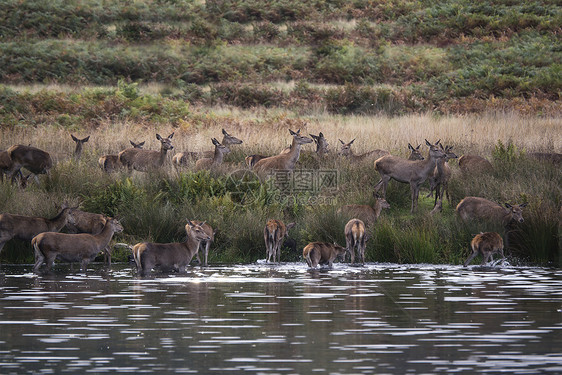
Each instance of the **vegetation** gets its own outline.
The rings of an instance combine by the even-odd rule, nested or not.
[[[333,0],[297,1],[215,0],[69,1],[6,0],[0,8],[0,150],[15,144],[31,144],[50,152],[56,163],[49,176],[23,190],[6,182],[0,184],[0,212],[53,217],[59,204],[66,200],[82,209],[119,217],[126,230],[116,241],[131,244],[142,241],[170,242],[184,239],[184,218],[206,220],[218,230],[210,256],[210,262],[250,262],[264,258],[263,227],[269,217],[297,222],[290,234],[301,249],[309,241],[334,241],[344,244],[343,227],[347,219],[336,213],[340,204],[372,204],[372,188],[379,179],[371,160],[355,166],[335,155],[339,140],[357,139],[353,146],[358,153],[378,148],[406,157],[407,144],[440,139],[457,153],[481,154],[493,162],[493,173],[464,177],[452,161],[451,202],[446,202],[442,213],[430,215],[434,202],[421,191],[419,212],[410,215],[409,186],[391,182],[387,198],[391,206],[372,229],[366,252],[368,261],[411,263],[416,262],[460,264],[468,255],[470,238],[484,227],[459,222],[453,209],[464,196],[481,196],[500,203],[528,202],[524,223],[509,229],[510,255],[512,263],[560,264],[560,217],[562,177],[559,166],[528,157],[534,151],[560,151],[562,68],[559,37],[562,30],[561,9],[556,1],[475,1]],[[104,174],[97,166],[99,156],[129,147],[129,140],[147,142],[146,148],[158,148],[154,135],[175,132],[173,152],[211,150],[211,137],[219,137],[222,127],[245,142],[233,148],[221,170],[196,173],[191,166],[175,171],[169,162],[160,172]],[[257,183],[244,165],[244,157],[255,153],[271,155],[288,146],[288,128],[308,133],[323,132],[330,143],[331,155],[321,161],[312,154],[312,146],[305,146],[298,167],[318,178],[320,171],[337,172],[337,188],[284,190],[277,184]],[[29,244],[11,240],[0,255],[2,262],[32,262]],[[79,163],[70,158],[74,146],[69,135],[91,136]],[[116,260],[127,260],[128,249],[118,246]],[[299,260],[301,256],[283,251],[282,260]]]

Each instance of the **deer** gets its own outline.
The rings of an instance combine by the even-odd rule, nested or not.
[[[473,197],[469,196],[460,201],[456,207],[456,211],[463,221],[479,220],[492,222],[492,223],[506,227],[512,223],[523,223],[524,221],[522,214],[524,209],[527,205],[527,203],[517,204],[512,205],[506,202],[504,207],[492,201],[479,197]]]
[[[317,156],[321,158],[325,156],[325,155],[329,153],[329,144],[324,135],[321,131],[318,135],[310,134],[309,135],[312,139],[316,145],[316,149],[315,152]]]
[[[346,253],[346,249],[338,245],[325,242],[311,242],[304,247],[303,252],[303,257],[310,268],[315,268],[319,265],[328,265],[329,269],[333,267],[333,261],[338,259],[343,262]]]
[[[281,220],[271,219],[268,220],[264,229],[264,239],[266,247],[266,251],[267,261],[271,263],[272,259],[274,263],[277,258],[277,263],[280,263],[281,246],[285,237],[288,237],[288,231],[295,226],[294,222],[285,225]]]
[[[187,165],[190,160],[202,158],[213,158],[215,154],[215,151],[204,151],[202,152],[183,152],[177,153],[173,156],[172,161],[175,166],[178,167]],[[223,138],[221,144],[227,148],[224,154],[230,153],[230,145],[243,144],[243,141],[231,135],[224,129],[222,129]]]
[[[482,255],[482,261],[481,265],[485,265],[489,259],[493,260],[492,256],[494,253],[498,253],[501,255],[502,259],[506,259],[503,250],[504,250],[504,246],[502,237],[496,232],[481,232],[472,239],[471,244],[472,253],[471,254],[464,263],[463,266],[466,267],[478,254]]]
[[[373,194],[375,201],[374,206],[351,204],[342,206],[338,211],[338,213],[342,213],[347,215],[351,217],[356,217],[361,219],[367,226],[371,226],[377,221],[381,214],[383,209],[388,209],[392,206],[383,198],[379,197],[374,193]]]
[[[119,160],[119,156],[115,154],[108,154],[101,156],[98,160],[98,164],[103,171],[109,173],[113,172],[121,167],[121,164]],[[133,149],[142,149],[145,143],[145,142],[136,143],[130,140],[130,144],[132,145]]]
[[[438,159],[445,157],[445,152],[438,147],[439,139],[435,144],[431,144],[428,140],[424,140],[429,147],[429,157],[425,160],[419,160],[413,161],[404,159],[391,155],[387,155],[377,159],[374,163],[375,168],[381,176],[381,180],[375,185],[375,193],[382,187],[383,191],[383,197],[386,198],[386,190],[390,178],[402,183],[409,183],[411,191],[411,212],[414,213],[417,207],[419,192],[421,184],[426,180],[433,171]]]
[[[355,263],[355,253],[357,252],[359,258],[361,263],[364,264],[365,262],[365,253],[366,243],[370,237],[366,231],[366,227],[364,222],[358,219],[354,218],[354,219],[349,220],[345,226],[344,231],[346,239],[346,250],[350,255],[351,264]]]
[[[84,143],[88,142],[90,137],[91,136],[88,136],[82,139],[78,139],[78,138],[71,134],[71,136],[72,140],[76,143],[75,152],[74,150],[73,156],[75,160],[79,160],[81,157],[82,152]]]
[[[223,162],[224,155],[229,151],[228,147],[220,143],[214,138],[212,138],[212,142],[215,147],[214,154],[212,158],[203,158],[196,161],[195,168],[196,170],[209,169],[221,165]]]
[[[40,217],[17,215],[5,213],[0,215],[0,253],[5,244],[13,238],[19,239],[25,241],[29,241],[38,234],[45,232],[59,232],[67,223],[72,214],[73,208],[68,207],[65,202],[56,216],[50,219]]]
[[[124,150],[119,153],[119,161],[130,170],[145,171],[159,169],[165,162],[168,150],[172,150],[174,146],[170,143],[175,133],[171,133],[168,137],[164,138],[157,134],[156,135],[156,139],[161,142],[161,147],[160,151],[152,150],[147,150],[135,148],[131,148]]]
[[[423,160],[425,159],[420,150],[421,144],[419,144],[415,149],[409,142],[408,144],[408,149],[410,150],[410,154],[407,159],[412,161],[417,160]]]
[[[340,139],[341,147],[339,153],[341,155],[348,158],[351,162],[360,162],[366,159],[372,158],[377,159],[383,156],[391,154],[385,150],[378,149],[361,154],[358,155],[353,153],[351,146],[354,143],[355,139],[351,140],[350,142],[346,143]]]
[[[462,173],[466,175],[477,173],[488,173],[493,171],[493,167],[491,163],[486,159],[482,157],[477,155],[473,155],[465,154],[460,157],[458,161],[459,167]]]
[[[109,218],[106,215],[87,212],[75,209],[73,211],[73,220],[69,220],[66,225],[67,232],[72,234],[87,233],[95,235],[100,233],[103,229],[106,223]],[[106,262],[111,266],[111,251],[109,246],[104,249],[104,257]]]
[[[34,250],[35,256],[34,272],[38,273],[41,266],[45,263],[48,271],[51,269],[56,258],[66,262],[80,262],[81,270],[86,270],[87,266],[97,255],[102,250],[108,247],[111,240],[115,233],[119,233],[123,231],[123,227],[116,218],[108,218],[102,231],[95,235],[86,233],[72,234],[63,233],[45,232],[34,237],[31,241]]]
[[[558,164],[562,163],[562,154],[560,153],[554,153],[538,152],[533,152],[528,154],[531,157],[538,160],[550,162],[554,164]]]
[[[34,176],[37,183],[39,182],[37,176],[39,174],[47,174],[54,164],[49,153],[40,149],[31,146],[17,145],[12,145],[7,151],[8,155],[12,162],[8,173],[11,177],[13,182],[20,171],[22,167],[30,171]]]
[[[200,265],[207,266],[208,262],[208,257],[210,246],[214,240],[216,232],[209,224],[203,221],[192,220],[193,223],[202,227],[205,232],[210,238],[209,240],[202,240],[200,243],[199,248],[195,255],[197,260]],[[204,262],[202,262],[199,253],[202,252],[203,256]]]
[[[179,272],[186,272],[186,268],[189,264],[194,256],[198,251],[201,241],[210,241],[210,237],[200,224],[196,224],[188,220],[185,229],[188,237],[184,243],[147,243],[149,242],[138,243],[132,248],[133,256],[139,273],[142,277],[151,272],[153,268],[158,267],[162,270],[174,269]]]
[[[441,149],[446,153],[445,157],[438,160],[432,174],[429,177],[430,191],[426,197],[431,197],[435,190],[435,195],[434,210],[441,210],[443,197],[446,193],[447,200],[451,202],[448,186],[448,182],[452,174],[451,169],[447,162],[451,159],[458,158],[458,157],[452,150],[453,146],[447,146],[443,149],[442,145],[440,144]]]
[[[300,135],[300,129],[296,132],[289,129],[289,131],[293,139],[289,152],[265,158],[260,160],[254,165],[254,169],[258,172],[263,172],[271,170],[293,170],[299,158],[302,145],[314,142],[310,138]]]

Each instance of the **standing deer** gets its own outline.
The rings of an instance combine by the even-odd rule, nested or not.
[[[203,152],[183,152],[177,153],[173,156],[172,161],[175,166],[178,167],[187,165],[190,160],[202,158],[213,158],[215,154],[215,151],[205,151]],[[243,144],[243,141],[231,135],[224,129],[222,129],[223,138],[221,144],[227,148],[224,154],[230,153],[230,145]]]
[[[84,143],[88,142],[90,136],[88,136],[82,139],[78,139],[78,138],[71,134],[72,139],[76,144],[75,150],[73,156],[75,160],[79,160],[81,157],[82,152]]]
[[[457,205],[456,210],[459,215],[464,221],[479,220],[490,222],[497,225],[507,226],[513,222],[523,223],[522,209],[526,207],[527,203],[511,205],[512,204],[505,203],[505,208],[496,203],[480,197],[466,197]]]
[[[182,243],[149,243],[145,242],[136,244],[132,249],[133,255],[139,273],[142,277],[151,272],[153,268],[158,267],[162,270],[166,270],[173,269],[179,272],[186,272],[186,268],[189,264],[199,248],[201,241],[209,241],[210,237],[201,226],[188,220],[185,228],[187,235],[186,241]]]
[[[146,171],[160,168],[164,163],[166,159],[167,151],[173,149],[173,147],[171,143],[174,133],[171,133],[168,137],[164,138],[157,134],[156,137],[161,143],[161,147],[160,151],[152,150],[147,150],[135,148],[130,148],[120,152],[119,155],[119,160],[125,167],[139,171]]]
[[[80,262],[82,270],[86,270],[87,265],[95,258],[100,251],[108,247],[114,233],[119,233],[123,231],[122,225],[115,218],[109,218],[106,223],[102,231],[96,235],[84,233],[76,234],[56,233],[50,232],[42,233],[34,237],[31,242],[35,252],[35,259],[34,272],[38,272],[42,264],[45,263],[49,272],[56,258],[66,262]]]
[[[462,266],[466,267],[478,254],[482,255],[482,261],[481,265],[485,265],[489,259],[493,260],[492,255],[495,253],[499,253],[502,257],[502,259],[506,259],[503,250],[504,250],[504,246],[502,238],[498,233],[494,232],[481,232],[472,239],[471,244],[472,253]]]
[[[196,254],[196,258],[200,265],[207,266],[208,262],[208,257],[210,246],[214,241],[215,231],[209,224],[203,221],[194,220],[191,222],[196,225],[200,225],[203,229],[205,233],[209,236],[210,240],[202,240],[200,243],[199,248]],[[199,253],[202,252],[203,256],[204,262],[202,262]]]
[[[25,168],[35,175],[36,182],[38,183],[37,174],[46,174],[52,167],[53,163],[50,154],[47,152],[31,146],[15,145],[6,150],[12,162],[8,173],[14,182],[16,176],[22,167]]]
[[[366,243],[368,239],[368,236],[364,222],[358,219],[351,219],[345,226],[344,232],[346,239],[346,251],[350,254],[351,264],[355,263],[355,253],[357,252],[359,258],[361,263],[364,264],[365,262],[365,253]]]
[[[266,224],[264,231],[264,237],[266,248],[267,261],[271,262],[272,259],[274,263],[277,258],[277,263],[280,263],[281,246],[285,237],[288,237],[288,232],[295,224],[294,222],[286,225],[280,220],[270,219]]]
[[[486,173],[490,172],[494,169],[492,165],[489,161],[482,157],[477,155],[463,155],[458,159],[459,167],[463,174]]]
[[[556,153],[536,152],[532,152],[528,154],[529,156],[538,160],[550,162],[554,164],[558,164],[562,163],[562,154],[560,153]]]
[[[420,150],[421,144],[419,144],[415,149],[409,142],[408,144],[408,148],[410,151],[410,156],[409,154],[408,160],[414,161],[415,160],[423,160],[425,159]]]
[[[341,155],[348,158],[351,162],[360,162],[366,159],[370,158],[377,159],[383,156],[391,154],[387,151],[378,149],[371,151],[358,155],[354,154],[351,148],[351,146],[355,140],[354,139],[348,143],[346,143],[339,139],[341,146],[339,153]]]
[[[66,203],[61,206],[60,212],[53,218],[49,219],[38,217],[26,216],[9,214],[5,213],[0,215],[0,253],[6,242],[14,238],[26,241],[30,241],[35,236],[43,232],[58,232],[64,227],[72,214],[73,209],[68,207]]]
[[[119,160],[119,156],[115,154],[108,154],[100,157],[98,161],[99,166],[104,172],[110,173],[118,169],[122,166],[121,162]],[[133,147],[133,149],[142,149],[145,142],[136,143],[130,140],[130,143]]]
[[[1,152],[0,150],[0,182],[3,182],[4,178],[4,174],[9,175],[12,168],[13,163],[7,151],[6,150],[2,150]],[[23,175],[20,170],[17,174],[20,178],[20,186],[22,187],[26,187],[22,185],[24,185]],[[25,185],[27,185],[27,178],[25,178]]]
[[[451,159],[459,157],[452,151],[453,146],[446,146],[444,150],[445,153],[445,157],[438,160],[433,172],[429,177],[430,191],[426,197],[431,197],[435,190],[435,195],[434,210],[442,210],[442,205],[443,197],[446,193],[447,200],[451,203],[448,187],[448,183],[452,173],[451,169],[447,162]],[[440,144],[441,149],[443,149],[442,145]]]
[[[300,128],[297,132],[289,131],[293,139],[289,152],[265,158],[260,160],[254,165],[254,169],[258,172],[263,172],[271,170],[293,170],[299,158],[302,145],[314,142],[310,138],[300,135]]]
[[[72,214],[73,219],[66,224],[67,231],[72,234],[87,233],[95,235],[100,233],[104,228],[106,223],[109,218],[105,215],[87,212],[76,209],[74,209]],[[104,249],[104,257],[106,262],[111,266],[111,250],[109,246]]]
[[[343,213],[350,217],[355,217],[359,218],[368,226],[372,225],[376,222],[380,215],[383,209],[390,209],[390,204],[383,198],[377,197],[375,193],[373,194],[375,201],[374,206],[364,205],[358,205],[354,204],[342,206],[338,211],[339,213]]]
[[[196,161],[195,170],[210,169],[217,166],[222,164],[224,156],[229,150],[227,147],[220,143],[214,138],[212,138],[212,142],[215,147],[214,155],[210,158],[203,158]]]
[[[411,212],[413,213],[417,207],[420,186],[428,177],[433,171],[437,160],[445,157],[445,152],[438,147],[439,141],[434,144],[432,144],[426,140],[426,143],[429,147],[429,155],[428,159],[415,161],[407,160],[391,155],[384,156],[376,160],[374,163],[375,168],[381,176],[381,180],[375,185],[375,193],[382,187],[383,191],[383,197],[386,198],[386,190],[390,178],[402,183],[410,183],[412,204],[411,205]]]
[[[338,245],[325,242],[313,242],[305,246],[303,250],[303,256],[309,267],[315,268],[319,265],[328,265],[329,268],[332,268],[333,262],[336,258],[342,261],[344,260],[346,249]]]

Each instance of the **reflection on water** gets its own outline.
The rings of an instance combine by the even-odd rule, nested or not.
[[[315,373],[372,374],[507,372],[512,374],[562,373],[562,271],[542,268],[464,268],[453,266],[428,266],[370,265],[363,267],[336,266],[333,270],[310,271],[304,264],[286,264],[275,266],[258,264],[226,267],[193,268],[185,275],[158,275],[149,279],[138,279],[128,265],[114,265],[111,270],[100,268],[79,274],[61,268],[53,274],[37,278],[28,266],[2,266],[0,276],[0,373],[207,373],[308,374]]]

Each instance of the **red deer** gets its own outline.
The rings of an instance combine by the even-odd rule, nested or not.
[[[300,128],[297,132],[289,131],[294,140],[290,148],[290,152],[269,157],[259,160],[254,166],[254,170],[261,172],[272,170],[293,170],[299,158],[302,145],[314,142],[310,138],[300,135]]]
[[[165,271],[173,269],[179,272],[186,272],[186,268],[189,264],[194,256],[198,251],[201,241],[209,241],[210,237],[201,226],[188,220],[185,228],[187,235],[186,241],[182,243],[149,243],[145,242],[136,244],[133,248],[133,256],[139,273],[142,277],[151,272],[153,268],[157,267]]]
[[[50,219],[39,217],[26,216],[9,214],[5,213],[0,215],[0,253],[6,243],[13,238],[25,241],[29,241],[38,234],[45,232],[58,232],[64,227],[72,214],[73,209],[63,204],[59,213],[54,218]]]
[[[9,172],[8,172],[14,182],[16,176],[22,167],[25,168],[35,175],[35,178],[38,183],[37,174],[46,174],[52,168],[53,164],[50,154],[47,152],[31,146],[15,145],[6,150],[12,162]]]
[[[375,168],[381,176],[381,180],[375,185],[375,193],[382,187],[383,191],[383,197],[386,198],[386,191],[388,183],[391,178],[402,183],[409,183],[411,191],[411,212],[413,213],[417,207],[420,186],[434,170],[437,160],[445,157],[445,152],[438,147],[439,141],[434,144],[432,144],[426,140],[426,143],[429,147],[429,159],[413,161],[404,159],[391,155],[387,155],[377,159],[374,163]]]
[[[318,157],[323,157],[327,154],[329,153],[329,144],[322,132],[321,132],[317,135],[309,134],[309,135],[315,143],[316,145],[316,150],[315,152]]]
[[[489,161],[482,157],[475,155],[463,155],[458,159],[459,167],[463,174],[468,174],[490,172],[493,170],[493,166]]]
[[[471,242],[472,253],[466,261],[465,261],[463,266],[466,267],[477,255],[481,254],[483,259],[481,265],[485,265],[489,259],[493,261],[492,255],[495,253],[499,253],[502,257],[502,259],[505,259],[504,252],[503,253],[504,247],[502,237],[498,233],[494,232],[482,232],[474,237]]]
[[[229,151],[227,147],[220,143],[214,138],[212,138],[212,142],[215,147],[214,155],[210,158],[203,158],[196,161],[195,168],[196,170],[209,169],[221,165],[223,162],[224,154]]]
[[[113,172],[121,167],[122,165],[119,160],[119,156],[115,154],[108,154],[100,157],[98,163],[101,169],[106,172],[109,173]],[[139,143],[135,143],[131,140],[130,143],[135,149],[141,149],[145,143],[144,141]]]
[[[139,149],[135,148],[130,148],[120,152],[119,155],[119,160],[123,166],[127,167],[130,170],[145,171],[158,169],[163,165],[166,159],[167,151],[173,149],[173,147],[171,143],[174,133],[171,133],[168,137],[164,138],[157,134],[156,137],[161,143],[161,147],[160,151]]]
[[[348,143],[346,143],[339,139],[341,146],[339,153],[341,155],[348,158],[352,162],[360,162],[366,159],[377,159],[386,155],[391,154],[387,151],[378,149],[361,154],[357,155],[352,152],[351,146],[355,140],[354,139]]]
[[[202,240],[200,243],[199,249],[196,254],[196,258],[198,262],[202,265],[207,266],[208,262],[208,257],[210,246],[214,241],[215,231],[208,223],[202,221],[194,220],[192,222],[197,225],[201,226],[210,239],[208,240]],[[202,262],[200,256],[201,251],[203,255],[204,262]]]
[[[464,221],[477,220],[487,221],[505,227],[513,222],[517,222],[522,223],[524,220],[522,214],[522,209],[526,207],[527,203],[511,205],[505,202],[505,208],[496,203],[480,197],[466,197],[457,205],[456,210],[459,215]]]
[[[447,162],[451,159],[458,157],[452,151],[453,146],[446,146],[444,150],[445,154],[446,154],[444,158],[438,160],[433,173],[429,176],[430,191],[427,197],[432,196],[434,190],[435,193],[434,211],[442,209],[443,196],[446,194],[447,199],[450,203],[451,201],[448,188],[448,183],[452,173],[451,169]]]
[[[412,161],[417,160],[423,160],[425,159],[420,150],[421,144],[420,144],[415,148],[409,143],[408,142],[408,147],[410,151],[410,154],[407,159]]]
[[[88,136],[82,139],[78,139],[78,138],[71,134],[72,139],[76,144],[75,150],[73,155],[74,159],[79,160],[81,157],[82,152],[84,143],[88,142],[90,136]]]
[[[309,267],[315,268],[319,265],[328,265],[328,267],[332,268],[333,262],[336,258],[342,261],[344,260],[346,249],[338,245],[325,242],[312,242],[307,245],[303,250],[303,256]]]
[[[34,272],[38,272],[43,263],[45,263],[49,272],[56,258],[65,262],[80,262],[82,270],[86,270],[87,265],[96,257],[99,252],[108,246],[114,234],[122,232],[124,227],[115,219],[109,217],[101,233],[94,235],[85,233],[75,234],[58,233],[48,232],[42,233],[34,237],[31,242],[35,252],[35,259]]]
[[[254,154],[246,157],[245,160],[246,164],[251,168],[253,168],[255,164],[259,161],[268,157],[263,155]]]
[[[280,220],[270,219],[266,224],[264,231],[264,238],[266,249],[267,261],[271,263],[271,259],[274,262],[280,263],[281,246],[285,237],[288,237],[288,232],[293,226],[294,228],[295,223],[290,223],[286,225]]]
[[[213,158],[215,154],[215,151],[206,151],[202,152],[184,152],[176,153],[173,157],[172,162],[176,167],[183,166],[187,165],[190,159],[191,160],[202,158]],[[223,138],[221,144],[226,147],[225,154],[229,153],[231,145],[239,144],[243,144],[243,141],[231,135],[224,129],[222,129]]]
[[[373,206],[365,205],[354,205],[356,204],[342,206],[338,211],[339,213],[343,213],[350,217],[356,217],[360,219],[368,226],[369,226],[375,223],[379,217],[383,209],[390,209],[390,204],[383,198],[377,197],[374,193],[375,202]]]
[[[95,235],[100,233],[103,229],[108,219],[105,215],[87,212],[76,209],[72,212],[73,219],[66,224],[66,227],[69,233],[75,234],[80,233],[87,233]],[[104,249],[104,256],[107,263],[111,266],[111,252],[109,247]]]
[[[346,239],[346,250],[350,255],[351,263],[355,263],[355,253],[357,252],[359,260],[363,265],[365,262],[365,253],[366,243],[368,239],[368,236],[364,222],[358,219],[350,219],[346,225],[344,230]]]

